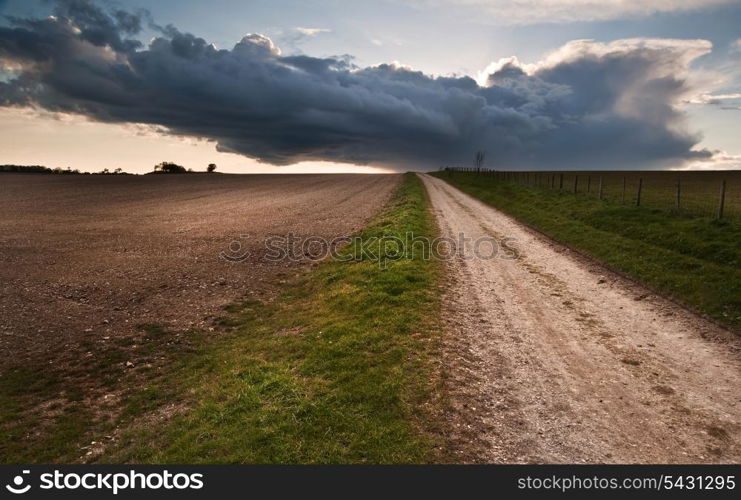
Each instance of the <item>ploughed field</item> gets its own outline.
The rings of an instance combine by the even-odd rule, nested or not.
[[[351,234],[361,228],[385,203],[401,177],[393,175],[237,175],[209,174],[141,176],[60,176],[25,174],[2,174],[0,181],[0,321],[0,374],[28,365],[48,364],[64,373],[72,370],[107,344],[127,345],[135,352],[141,337],[160,331],[185,333],[194,328],[209,331],[225,304],[247,297],[263,300],[300,267],[313,263],[312,255],[299,255],[297,260],[266,261],[265,239],[291,233],[301,238],[312,236],[331,238]],[[125,355],[116,361],[124,371],[129,360]]]

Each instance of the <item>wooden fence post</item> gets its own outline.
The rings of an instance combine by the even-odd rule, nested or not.
[[[601,200],[602,200],[603,196],[603,180],[602,176],[600,176],[599,181],[598,199]]]
[[[626,185],[626,178],[624,175],[623,180],[622,199],[622,204],[625,204]]]
[[[639,178],[639,180],[636,197],[636,206],[640,206],[641,199],[642,183],[642,178]]]
[[[724,179],[721,184],[720,192],[720,196],[718,210],[718,219],[722,219],[724,214],[725,193],[726,191],[726,180]]]
[[[679,178],[677,179],[676,188],[676,196],[675,207],[677,212],[680,212],[681,206],[681,179]]]
[[[587,191],[587,193],[591,193],[591,176],[588,176]]]
[[[574,182],[574,193],[575,195],[578,191],[578,175],[575,175]]]
[[[559,185],[559,190],[562,190],[563,188],[563,175],[561,172],[560,176]]]
[[[551,188],[552,190],[555,186],[555,174],[551,174]]]

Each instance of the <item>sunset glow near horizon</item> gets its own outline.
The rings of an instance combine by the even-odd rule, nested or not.
[[[728,0],[648,0],[641,2],[574,0],[529,1],[438,0],[338,2],[323,0],[308,2],[174,1],[0,0],[0,164],[41,165],[90,171],[120,168],[131,173],[146,173],[160,161],[172,161],[197,171],[214,162],[222,173],[388,172],[469,164],[476,149],[486,150],[488,168],[555,169],[741,168],[741,2]]]

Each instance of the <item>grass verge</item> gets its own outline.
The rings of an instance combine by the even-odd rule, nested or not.
[[[223,340],[203,344],[139,397],[157,402],[154,409],[119,432],[119,439],[98,458],[101,462],[208,463],[400,463],[428,461],[435,452],[435,434],[430,432],[432,397],[437,381],[433,360],[438,345],[436,335],[438,303],[434,293],[439,275],[439,263],[421,259],[421,248],[400,248],[406,258],[389,262],[385,270],[369,256],[362,256],[358,244],[344,248],[344,255],[359,256],[351,261],[328,260],[290,285],[282,295],[268,303],[250,301],[230,306],[225,322],[231,332]],[[415,175],[408,173],[388,207],[361,234],[361,239],[433,234],[434,226],[423,187]],[[157,395],[162,391],[169,395],[165,400]]]
[[[732,222],[678,215],[640,207],[611,204],[593,198],[545,189],[534,188],[469,173],[438,173],[433,174],[469,194],[540,230],[554,239],[571,246],[597,259],[658,291],[675,299],[737,331],[741,328],[741,226]]]

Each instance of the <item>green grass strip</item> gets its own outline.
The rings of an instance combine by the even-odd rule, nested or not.
[[[557,241],[563,242],[653,288],[736,330],[741,326],[741,226],[732,222],[700,217],[683,216],[646,208],[607,203],[587,196],[525,186],[471,173],[438,173],[433,174],[469,194],[542,231]]]

